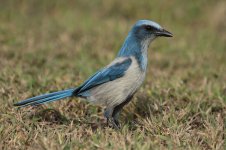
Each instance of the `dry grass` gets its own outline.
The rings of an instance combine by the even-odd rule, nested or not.
[[[18,1],[1,1],[0,10],[0,104],[0,149],[125,149],[225,149],[226,101],[226,37],[225,22],[226,2],[222,0],[217,2],[204,0],[196,1],[145,1],[141,2],[135,1],[96,1],[81,0],[76,2],[70,1],[46,1],[42,0]],[[64,100],[34,108],[29,107],[20,109],[14,108],[12,104],[25,98],[47,92],[73,87],[78,85],[98,69],[112,60],[120,47],[131,25],[137,20],[145,18],[155,20],[175,34],[173,39],[158,39],[151,46],[149,53],[149,64],[148,75],[145,83],[136,95],[132,102],[125,108],[121,118],[123,128],[119,131],[106,127],[101,108],[75,99]]]

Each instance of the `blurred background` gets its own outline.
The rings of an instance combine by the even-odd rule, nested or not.
[[[222,101],[226,101],[226,0],[172,0],[168,1],[164,0],[145,0],[141,1],[135,0],[114,0],[109,1],[93,0],[20,0],[0,0],[0,104],[0,114],[9,114],[6,116],[15,116],[15,110],[12,109],[12,104],[22,99],[42,93],[64,89],[77,86],[98,69],[106,65],[115,57],[130,29],[137,20],[144,19],[153,20],[174,34],[174,38],[159,38],[152,43],[149,49],[149,63],[146,81],[136,96],[134,102],[127,107],[124,114],[131,120],[139,116],[146,116],[148,107],[153,107],[154,114],[157,109],[161,119],[165,111],[176,110],[182,110],[190,104],[192,111],[186,111],[200,113],[200,109],[206,110],[211,106],[223,109]],[[89,105],[84,105],[76,100],[71,103],[71,101],[63,101],[50,104],[58,111],[69,118],[80,118],[97,114],[102,117],[100,109]],[[129,111],[134,111],[137,115],[133,116]],[[8,122],[6,118],[5,120],[0,120],[4,123]],[[143,100],[145,103],[135,103]],[[85,113],[78,110],[84,109]],[[5,132],[3,137],[8,134]]]
[[[38,0],[22,0],[18,1],[10,0],[2,1],[0,7],[0,79],[1,77],[0,85],[6,90],[23,93],[35,88],[35,93],[41,90],[61,89],[77,85],[101,67],[107,64],[115,57],[132,25],[138,20],[143,19],[149,19],[157,22],[162,26],[174,34],[174,37],[169,39],[163,38],[158,39],[150,45],[149,56],[149,70],[147,82],[157,82],[162,85],[182,81],[188,85],[185,86],[198,91],[206,80],[214,81],[209,88],[213,88],[219,90],[225,89],[226,73],[226,19],[226,2],[223,0],[214,1],[214,0],[185,1],[181,0],[165,1],[164,0],[144,1],[139,2],[135,0],[125,1],[116,0],[114,1],[106,1],[96,0],[92,1],[84,0],[78,0],[74,1],[68,0],[63,1],[57,0],[52,1]]]

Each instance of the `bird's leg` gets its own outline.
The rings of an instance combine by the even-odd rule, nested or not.
[[[114,127],[112,128],[119,129],[120,129],[120,124],[118,120],[120,113],[123,107],[132,99],[133,95],[130,96],[124,101],[120,104],[114,107],[107,107],[105,110],[104,115],[107,119],[107,124],[108,126],[112,125]]]
[[[116,129],[119,129],[119,125],[118,127],[119,124],[117,120],[114,120],[116,119],[112,117],[113,109],[111,108],[106,108],[104,114],[104,115],[107,120],[107,125]]]
[[[112,118],[114,121],[115,125],[119,128],[121,128],[120,124],[118,120],[121,110],[118,110],[116,113],[114,109],[113,113]]]
[[[120,113],[123,107],[130,102],[133,96],[132,94],[131,96],[130,96],[123,102],[115,107],[114,108],[113,112],[112,113],[112,117],[114,121],[114,123],[118,126],[116,127],[120,128],[120,124],[118,120]]]
[[[107,120],[107,126],[109,126],[110,122],[110,118],[112,114],[113,110],[110,108],[106,108],[104,112],[104,116]]]

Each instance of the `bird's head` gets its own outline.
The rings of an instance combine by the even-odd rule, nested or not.
[[[164,29],[158,24],[155,22],[148,20],[140,20],[136,22],[136,23],[132,28],[129,33],[121,49],[118,54],[118,56],[123,56],[140,55],[139,51],[145,54],[146,54],[148,48],[150,43],[156,38],[159,37],[170,37],[174,36],[168,31]]]
[[[174,36],[168,31],[162,28],[158,23],[148,20],[139,20],[132,28],[130,32],[131,35],[134,36],[142,41],[144,40],[147,41],[145,40],[151,41],[155,39],[157,37],[170,37]]]

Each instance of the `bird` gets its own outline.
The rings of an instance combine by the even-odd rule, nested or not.
[[[34,106],[49,102],[60,100],[69,97],[77,97],[82,98],[95,105],[100,105],[105,108],[103,114],[107,121],[108,125],[119,130],[120,126],[119,119],[120,113],[124,106],[129,103],[144,81],[146,74],[147,70],[148,58],[148,49],[151,42],[155,39],[159,37],[173,37],[173,34],[163,28],[157,23],[153,21],[149,20],[138,20],[132,27],[129,32],[121,48],[113,61],[106,66],[99,70],[91,76],[84,82],[79,86],[72,88],[60,91],[45,94],[26,99],[14,104],[14,106],[22,107],[27,106]]]

